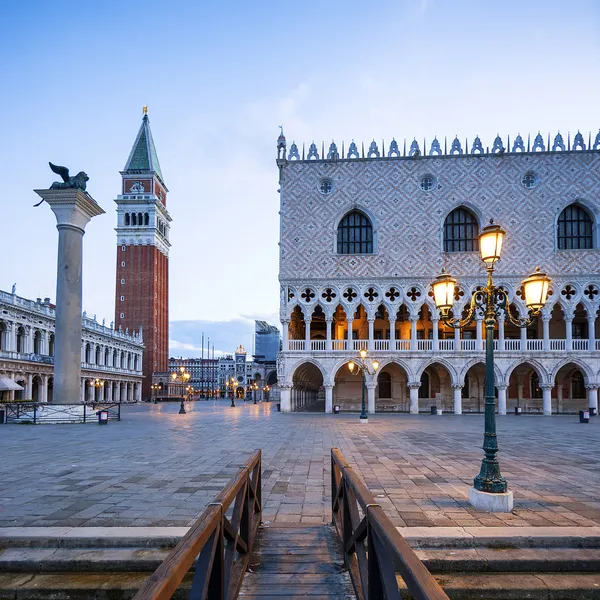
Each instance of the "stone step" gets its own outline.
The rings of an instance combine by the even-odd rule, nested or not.
[[[600,574],[558,573],[454,573],[435,576],[437,580],[451,600],[600,600]],[[398,576],[398,582],[403,598],[412,600],[413,596],[409,594],[403,581]]]

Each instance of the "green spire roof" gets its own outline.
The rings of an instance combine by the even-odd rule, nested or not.
[[[124,170],[137,172],[142,171],[146,171],[155,172],[161,181],[164,181],[162,174],[150,128],[148,116],[144,114],[143,121],[128,159]]]

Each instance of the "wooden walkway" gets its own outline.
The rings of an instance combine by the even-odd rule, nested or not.
[[[245,574],[239,596],[240,600],[296,600],[303,598],[309,600],[356,599],[348,573],[344,568],[341,547],[335,530],[332,525],[311,526],[297,525],[267,525],[262,525],[259,529],[250,560],[249,569]]]

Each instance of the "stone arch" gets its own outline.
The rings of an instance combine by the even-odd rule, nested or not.
[[[415,375],[413,371],[408,363],[399,358],[393,357],[395,358],[382,358],[379,365],[378,373],[390,365],[395,364],[405,371],[408,377],[409,381],[415,380]]]
[[[556,378],[560,370],[570,364],[572,364],[582,372],[586,385],[595,381],[595,375],[594,371],[590,365],[584,361],[576,357],[569,357],[571,358],[566,358],[558,362],[553,368],[550,375],[550,383],[556,383]]]
[[[266,379],[266,384],[271,387],[278,384],[277,370],[272,370],[267,374]]]
[[[318,360],[310,358],[306,358],[298,362],[289,373],[289,382],[292,383],[297,372],[303,365],[310,364],[317,368],[321,372],[322,381],[325,382],[328,380],[328,374],[323,366]]]
[[[504,380],[508,386],[510,379],[510,377],[515,369],[521,365],[529,365],[537,374],[541,383],[545,384],[548,383],[552,383],[549,378],[546,368],[538,361],[529,357],[524,357],[515,360],[504,372]]]
[[[324,411],[324,391],[323,387],[325,380],[325,371],[317,361],[308,359],[298,363],[294,368],[291,374],[291,381],[292,385],[291,394],[291,411],[297,411],[306,408],[308,405],[322,402]]]
[[[465,376],[470,369],[477,364],[481,364],[485,366],[485,360],[480,358],[473,358],[467,362],[464,366],[458,373],[457,384],[460,385],[464,385],[465,381]],[[494,366],[494,380],[495,386],[504,385],[505,381],[504,375],[500,369],[497,363],[495,361]]]
[[[459,382],[458,376],[456,370],[450,361],[444,358],[440,357],[435,357],[426,361],[420,365],[415,375],[415,381],[419,381],[423,372],[429,367],[436,364],[440,364],[442,366],[447,370],[450,375],[451,384],[454,385],[458,384]]]
[[[409,396],[408,382],[411,380],[411,370],[401,361],[394,359],[386,361],[378,370],[375,379],[377,382],[377,386],[375,390],[375,412],[382,412],[393,411],[398,412],[408,412],[410,403]]]
[[[25,351],[26,337],[26,333],[25,329],[23,325],[16,326],[16,351],[19,353],[24,353]]]

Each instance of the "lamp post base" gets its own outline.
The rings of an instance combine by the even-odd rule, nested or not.
[[[361,415],[359,419],[359,423],[362,424],[368,424],[368,417],[366,416]]]
[[[180,406],[179,414],[186,414],[185,405],[183,399]]]
[[[490,493],[477,490],[472,486],[469,490],[469,501],[471,505],[480,510],[491,512],[499,512],[508,513],[513,511],[513,495],[512,491],[509,491],[501,493]]]

